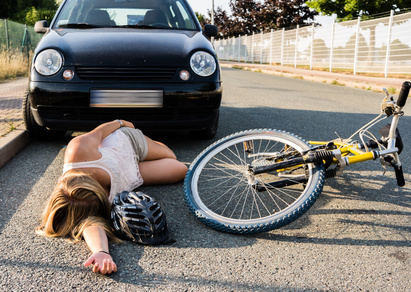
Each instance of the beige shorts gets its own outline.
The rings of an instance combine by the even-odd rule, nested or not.
[[[138,160],[138,162],[143,161],[144,161],[147,156],[148,150],[148,146],[147,141],[144,135],[141,130],[128,127],[123,127],[119,129],[130,139],[133,148],[136,154],[136,156]]]

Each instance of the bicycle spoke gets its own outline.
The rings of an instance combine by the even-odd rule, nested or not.
[[[279,211],[280,209],[281,211],[281,208],[276,201],[272,195],[275,195],[276,196],[274,192],[268,188],[266,188],[266,192],[271,196],[272,200]],[[275,208],[274,211],[275,213]]]
[[[238,200],[237,204],[234,209],[231,215],[230,214],[230,218],[233,218],[234,214],[234,212],[241,201],[241,197],[244,196],[244,201],[243,205],[241,209],[241,212],[238,218],[239,219],[241,219],[245,209],[247,199],[247,195],[246,193],[248,189],[249,188],[245,188],[242,193],[239,200]]]
[[[237,190],[239,186],[239,184],[237,184],[236,187],[235,191],[233,193],[230,198],[227,202],[227,204],[226,204],[224,209],[221,213],[222,216],[227,209]],[[235,207],[233,211],[234,213],[235,209]],[[232,217],[232,216],[233,215],[229,216]]]
[[[207,180],[223,180],[228,178],[237,176],[238,175],[242,173],[240,172],[238,172],[237,175],[234,175],[226,171],[224,171],[220,169],[218,169],[220,173],[221,172],[225,174],[226,174],[226,176],[222,176],[218,174],[219,175],[203,175],[203,177],[207,177],[212,178]]]

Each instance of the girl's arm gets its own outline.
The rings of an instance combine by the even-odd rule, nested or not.
[[[122,120],[116,120],[114,121],[105,123],[100,125],[93,130],[85,134],[76,137],[71,140],[67,146],[64,159],[64,163],[78,162],[85,161],[96,160],[102,157],[97,150],[101,142],[110,134],[121,127],[121,126],[126,127],[134,128],[134,125],[130,122]]]
[[[121,127],[129,127],[134,128],[134,125],[130,122],[123,120],[116,120],[114,121],[105,123],[100,125],[93,130],[79,137],[91,137],[96,140],[97,146],[101,143],[101,141],[105,138],[110,134]]]
[[[94,273],[100,272],[102,274],[109,274],[117,271],[117,267],[109,253],[108,242],[107,236],[104,230],[98,226],[92,225],[85,228],[83,232],[83,236],[92,254],[87,260],[84,264],[86,267],[92,264]]]

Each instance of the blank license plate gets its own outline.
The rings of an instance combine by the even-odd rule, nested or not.
[[[90,107],[124,107],[128,108],[137,107],[144,107],[148,108],[157,107],[163,107],[163,90],[90,90]]]

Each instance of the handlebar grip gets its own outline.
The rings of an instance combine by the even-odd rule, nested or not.
[[[407,81],[405,81],[402,85],[401,92],[400,90],[399,96],[397,101],[397,105],[400,107],[402,107],[405,105],[407,98],[408,97],[411,86],[411,82]]]
[[[394,166],[395,173],[397,181],[397,185],[401,187],[405,185],[405,182],[403,173],[402,166]]]

